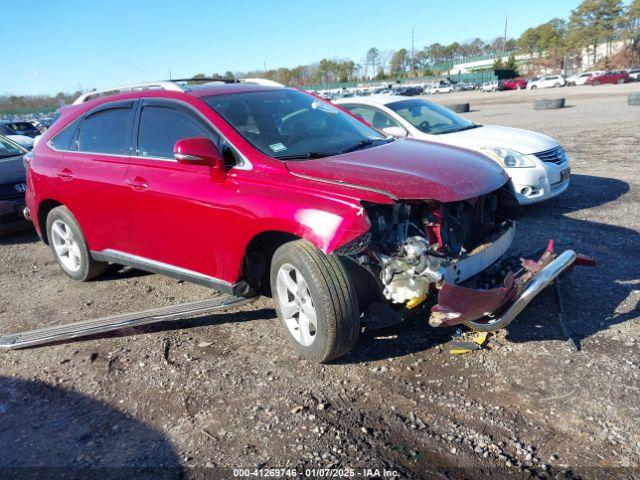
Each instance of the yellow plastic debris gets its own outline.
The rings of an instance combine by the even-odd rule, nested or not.
[[[477,344],[482,347],[486,343],[488,336],[488,332],[478,332],[473,339],[473,342]]]
[[[487,340],[488,336],[488,332],[479,332],[468,342],[462,342],[456,341],[450,342],[450,348],[449,352],[454,355],[460,355],[472,352],[473,351],[480,350]]]
[[[412,309],[419,305],[427,299],[428,295],[426,294],[424,295],[423,295],[407,301],[406,306],[407,309]]]

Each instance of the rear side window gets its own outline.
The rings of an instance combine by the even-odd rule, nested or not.
[[[123,107],[116,107],[98,111],[85,117],[80,126],[77,145],[79,151],[86,152],[124,155],[129,153],[130,137],[130,129],[132,117],[132,110],[131,106],[125,106]]]
[[[173,149],[176,142],[181,139],[196,137],[205,137],[210,139],[217,145],[218,137],[205,125],[192,115],[187,112],[167,106],[152,105],[143,107],[140,117],[138,140],[138,156],[174,159]]]
[[[63,151],[68,150],[76,150],[75,140],[75,136],[79,120],[76,120],[66,127],[51,139],[49,143],[54,149]]]

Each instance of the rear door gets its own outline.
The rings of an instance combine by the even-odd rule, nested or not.
[[[134,141],[136,149],[126,176],[128,215],[132,231],[131,242],[125,250],[143,262],[154,262],[160,270],[164,268],[180,269],[216,277],[218,273],[216,265],[216,256],[220,254],[220,246],[224,244],[225,232],[219,231],[220,217],[228,211],[222,206],[225,193],[224,183],[212,182],[209,166],[180,164],[174,159],[173,150],[175,142],[183,138],[206,137],[218,145],[220,137],[196,111],[182,102],[160,99],[144,99],[140,104],[135,127]]]
[[[136,101],[128,100],[107,103],[91,110],[69,128],[76,128],[72,133],[72,139],[56,166],[56,184],[62,203],[68,207],[80,224],[91,250],[100,251],[108,248],[117,249],[122,247],[128,235],[124,208],[125,178],[131,146],[131,137]]]

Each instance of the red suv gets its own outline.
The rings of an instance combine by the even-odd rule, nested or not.
[[[624,71],[608,71],[594,76],[592,76],[586,80],[585,84],[597,86],[603,84],[621,84],[626,83],[630,81],[628,72]]]
[[[82,97],[76,106],[65,107],[27,159],[27,212],[65,274],[82,282],[99,276],[110,262],[177,277],[238,296],[273,295],[277,313],[294,348],[309,360],[323,362],[349,352],[365,324],[370,327],[397,323],[407,310],[433,298],[430,322],[434,326],[464,323],[479,330],[495,330],[509,323],[534,296],[577,258],[570,250],[556,257],[550,246],[539,261],[527,261],[505,276],[499,260],[510,246],[514,234],[513,221],[519,210],[500,165],[469,150],[412,140],[390,138],[329,103],[298,90],[245,84],[225,84],[185,87],[169,84],[96,98]]]
[[[507,79],[502,82],[502,86],[504,90],[517,90],[526,89],[527,85],[526,79],[522,78],[515,78],[511,79]]]

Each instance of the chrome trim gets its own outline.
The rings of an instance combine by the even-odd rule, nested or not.
[[[376,193],[386,196],[394,201],[399,201],[399,198],[392,194],[383,190],[372,187],[368,187],[349,183],[325,179],[318,178],[297,173],[289,171],[290,174],[296,177],[318,182],[325,183],[359,189]]]
[[[25,219],[29,221],[33,221],[32,220],[28,207],[25,207],[22,212]]]
[[[221,133],[217,127],[198,110],[188,103],[180,99],[175,98],[155,97],[143,97],[149,99],[166,101],[179,103],[184,106],[197,115],[210,126],[233,151],[239,157],[241,164],[233,166],[231,170],[238,170],[249,171],[253,169],[253,165],[227,137]],[[69,153],[106,156],[118,158],[154,160],[160,161],[177,163],[175,158],[153,157],[149,156],[113,154],[72,150],[64,150],[55,148],[51,143],[57,134],[51,138],[46,142],[47,147],[54,151],[61,153]],[[69,125],[75,121],[75,119],[69,123]],[[100,106],[110,103],[106,102]],[[67,127],[64,127],[59,133]]]
[[[142,270],[169,276],[219,290],[225,293],[233,294],[236,285],[226,281],[197,272],[154,260],[120,251],[111,249],[106,249],[101,251],[92,251],[91,254],[96,260],[110,262],[130,266]]]
[[[490,323],[491,330],[495,330],[503,328],[513,321],[535,297],[565,271],[575,263],[578,254],[571,250],[566,250],[547,265],[531,280],[529,284],[508,310],[495,320]]]
[[[566,152],[560,145],[556,146],[556,147],[543,151],[532,154],[534,156],[539,160],[545,163],[553,164],[559,166],[568,162]]]
[[[248,298],[228,295],[221,295],[213,298],[175,305],[156,309],[118,315],[41,328],[29,331],[12,334],[0,337],[0,349],[11,350],[46,344],[133,327],[174,320],[180,320],[191,316],[215,313],[238,307],[255,301],[257,297]]]
[[[179,153],[175,153],[174,156],[176,160],[189,161],[203,161],[203,158],[199,156],[186,154]]]

